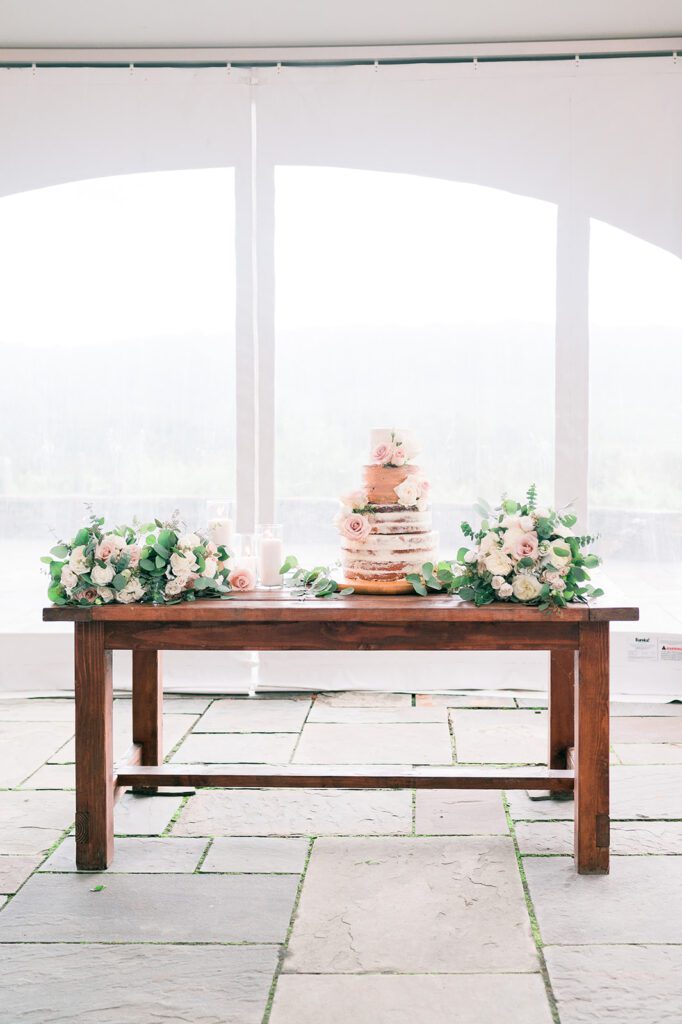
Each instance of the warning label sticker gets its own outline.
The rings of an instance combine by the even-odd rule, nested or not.
[[[661,661],[674,662],[682,662],[682,637],[659,637],[658,645],[659,649],[659,657]]]

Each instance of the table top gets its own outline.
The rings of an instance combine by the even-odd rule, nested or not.
[[[166,623],[275,622],[411,622],[417,620],[421,622],[554,622],[637,621],[640,609],[630,606],[608,606],[596,602],[590,605],[576,604],[563,609],[545,611],[515,603],[497,603],[479,607],[451,596],[368,596],[354,595],[329,599],[295,598],[286,592],[257,591],[225,599],[201,600],[170,605],[120,604],[88,606],[48,606],[43,609],[43,621]]]

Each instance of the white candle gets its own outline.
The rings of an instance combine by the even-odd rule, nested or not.
[[[228,517],[218,517],[210,520],[208,527],[209,538],[217,545],[221,545],[231,551],[233,547],[233,521]]]
[[[282,585],[282,578],[279,571],[284,561],[283,548],[283,543],[281,538],[265,534],[260,539],[260,584],[269,587],[277,587]]]

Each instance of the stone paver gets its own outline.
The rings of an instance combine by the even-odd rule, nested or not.
[[[545,947],[545,956],[562,1024],[598,1024],[608,1021],[618,1024],[677,1024],[682,1018],[682,946],[592,945]]]
[[[538,965],[511,840],[499,837],[465,837],[454,840],[435,838],[400,839],[394,838],[323,839],[315,841],[284,967],[286,973],[420,972],[439,973],[538,970]]]
[[[298,881],[296,875],[175,875],[171,883],[162,875],[128,875],[103,873],[35,874],[0,915],[0,943],[77,941],[82,942],[283,942],[289,923]]]
[[[195,732],[238,732],[281,733],[300,732],[311,706],[311,700],[290,699],[284,700],[265,698],[246,699],[227,699],[215,701],[211,707],[197,724]]]
[[[22,789],[53,790],[75,789],[75,764],[69,764],[45,764],[25,780],[21,787]]]
[[[187,763],[270,763],[287,762],[293,753],[298,737],[297,733],[210,733],[198,734],[194,733],[185,740],[171,759],[172,762]]]
[[[682,822],[659,822],[639,821],[635,822],[613,822],[611,828],[611,852],[616,855],[649,854],[682,854]],[[569,821],[543,822],[517,822],[515,828],[521,854],[573,854],[573,823]]]
[[[162,833],[182,804],[182,798],[178,796],[139,796],[128,792],[123,795],[114,808],[114,826],[116,835],[155,836]]]
[[[165,714],[190,714],[194,716],[203,714],[215,698],[209,697],[185,696],[164,694],[163,706]],[[115,709],[119,706],[124,709],[127,716],[132,714],[130,698],[117,698],[114,705]]]
[[[108,873],[189,873],[194,871],[206,846],[206,841],[202,839],[146,838],[123,837],[116,840],[114,858]],[[67,837],[41,867],[40,871],[55,872],[76,872],[75,857],[75,838]],[[168,892],[172,892],[172,882]]]
[[[547,737],[547,727],[546,712],[535,712],[531,710],[456,710],[451,713],[458,761],[478,763],[484,762],[497,763],[524,763],[537,764],[546,763]]]
[[[277,959],[277,946],[87,945],[57,944],[3,947],[3,970],[13,981],[4,987],[0,1017],[1,1024],[123,1024],[151,1024],[189,1022],[193,1024],[261,1024]]]
[[[682,716],[682,702],[650,703],[611,702],[611,717],[633,716],[640,717]]]
[[[42,860],[42,854],[35,855],[0,855],[0,894],[14,894],[19,888],[40,864]]]
[[[431,764],[452,764],[451,742],[447,723],[437,724],[333,725],[305,724],[293,761],[297,764],[390,763]]]
[[[500,1024],[500,1007],[514,1007],[515,1020],[526,1024],[551,1024],[552,1019],[541,977],[537,974],[519,975],[466,974],[462,975],[344,975],[305,975],[282,975],[278,982],[269,1024],[346,1024],[351,1020],[356,1024]]]
[[[164,755],[167,755],[191,727],[197,716],[191,716],[184,714],[163,715],[163,739]],[[132,741],[132,728],[128,710],[124,706],[119,713],[114,715],[114,759],[123,758]],[[72,738],[52,755],[48,760],[52,763],[72,763],[75,759],[75,742]]]
[[[183,809],[172,830],[174,835],[189,836],[236,836],[360,834],[410,834],[412,826],[412,796],[408,790],[397,791],[373,790],[353,791],[333,789],[270,790],[231,790],[197,793]]]
[[[66,742],[73,731],[72,725],[67,722],[48,723],[42,722],[9,721],[0,723],[0,778],[3,786],[11,787],[17,785],[41,766],[53,753],[56,749]]]
[[[680,794],[682,790],[682,766],[675,765],[653,766],[624,766],[614,765],[611,770],[611,819],[625,818],[652,819],[680,819]],[[573,801],[547,800],[531,800],[524,791],[509,791],[507,795],[513,819],[573,819]]]
[[[624,717],[615,719],[611,722],[611,740],[612,744],[645,743],[682,743],[682,717]]]
[[[682,743],[626,743],[614,745],[614,752],[622,764],[638,764],[642,765],[665,764],[682,764]]]
[[[257,837],[231,837],[229,838],[217,838],[213,841],[201,870],[208,872],[243,872],[250,873],[267,872],[302,873],[308,852],[308,840],[303,838]]]
[[[51,793],[41,792],[11,791],[0,793],[0,854],[36,855],[45,853],[52,846],[74,819],[75,801],[73,793],[59,792]]]
[[[308,718],[308,722],[330,724],[392,724],[447,723],[447,707],[406,707],[360,708],[338,707],[315,703]]]
[[[508,834],[508,828],[501,795],[498,791],[474,790],[418,790],[416,798],[416,834],[447,835]]]
[[[0,722],[39,722],[66,723],[74,726],[74,703],[72,699],[50,699],[30,698],[28,699],[0,699]]]
[[[528,857],[523,861],[543,940],[546,944],[682,943],[682,858],[664,856],[612,857],[610,875],[576,875],[571,858],[560,857]]]
[[[332,706],[355,707],[389,707],[410,706],[412,701],[411,694],[373,691],[349,690],[329,693],[319,693],[316,698],[316,703]]]

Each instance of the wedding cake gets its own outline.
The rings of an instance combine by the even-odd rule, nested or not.
[[[429,496],[430,486],[419,467],[411,462],[420,452],[410,432],[396,429],[377,429],[370,432],[370,463],[363,467],[363,488],[341,499],[342,508],[336,520],[341,539],[341,558],[345,581],[359,592],[380,593],[411,592],[411,585],[404,580],[407,574],[420,571],[423,563],[436,560],[437,536],[432,530]]]

